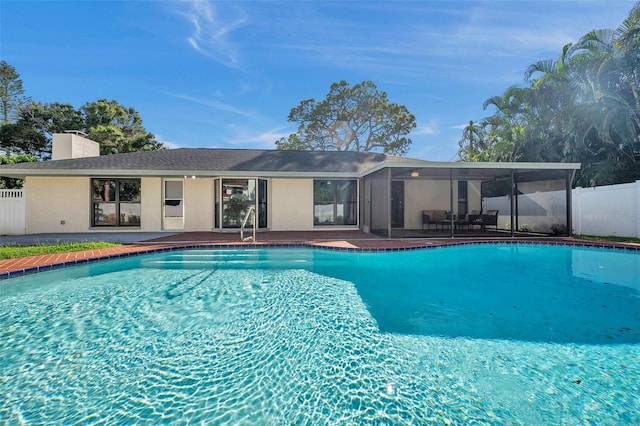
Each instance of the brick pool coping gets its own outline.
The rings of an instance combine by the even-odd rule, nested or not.
[[[154,239],[149,241],[107,248],[0,260],[0,280],[55,269],[127,257],[185,249],[222,248],[241,248],[300,247],[359,252],[400,251],[423,249],[472,244],[519,244],[564,245],[600,248],[610,248],[634,251],[640,251],[640,244],[583,240],[570,238],[506,238],[432,239],[388,239],[377,237],[357,231],[337,232],[330,234],[323,232],[272,233],[271,238],[267,235],[263,236],[256,242],[237,242],[237,234],[230,238],[224,234],[206,233],[186,233]],[[341,236],[347,238],[331,238]]]

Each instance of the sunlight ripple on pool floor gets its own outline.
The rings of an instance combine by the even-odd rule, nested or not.
[[[75,277],[57,283],[45,279],[25,290],[19,280],[7,282],[0,292],[0,351],[2,355],[0,423],[113,423],[204,422],[212,424],[403,424],[434,421],[438,423],[535,424],[566,423],[630,424],[640,422],[640,370],[636,344],[597,345],[439,336],[424,334],[382,332],[363,297],[363,284],[321,274],[309,269],[232,267],[230,262],[223,268],[173,268],[169,263],[148,264],[170,256],[143,257],[146,267]],[[297,262],[318,256],[305,250],[287,254]],[[344,265],[345,254],[337,254],[337,264]]]

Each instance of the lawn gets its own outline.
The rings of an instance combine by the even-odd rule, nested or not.
[[[640,243],[640,238],[630,237],[608,236],[600,236],[578,235],[572,236],[577,239],[597,241],[617,242],[630,243]]]
[[[86,241],[83,242],[47,244],[28,246],[20,246],[14,245],[0,246],[0,260],[7,259],[31,256],[69,252],[107,248],[121,245],[121,244],[105,242],[92,242]]]

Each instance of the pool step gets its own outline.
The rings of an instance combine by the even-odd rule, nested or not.
[[[141,266],[148,268],[175,269],[290,269],[308,268],[322,257],[322,253],[307,250],[303,251],[277,250],[268,251],[264,250],[197,250],[180,252],[168,253],[161,256],[143,260]]]

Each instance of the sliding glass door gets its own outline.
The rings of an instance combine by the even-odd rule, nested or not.
[[[247,220],[246,227],[253,227],[253,222],[257,217],[257,224],[259,228],[267,228],[267,181],[263,179],[226,178],[215,181],[215,206],[216,210],[214,220],[215,228],[240,228],[247,214],[252,207],[256,210],[255,214],[251,214]]]

